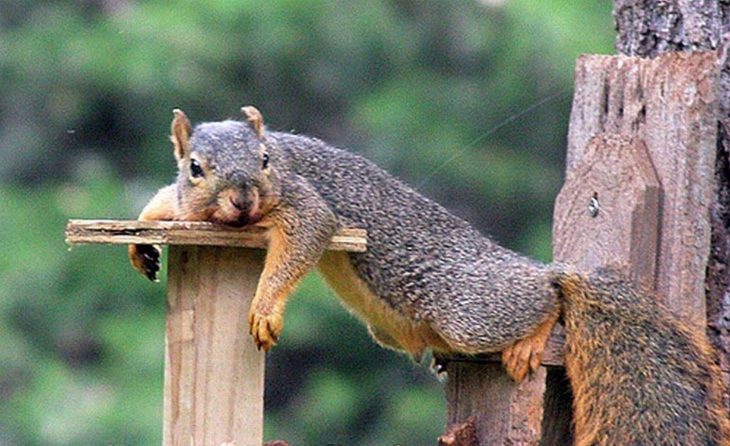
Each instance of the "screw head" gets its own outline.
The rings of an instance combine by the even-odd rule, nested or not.
[[[599,204],[597,193],[594,192],[594,193],[590,200],[587,208],[590,216],[593,218],[597,217],[598,214],[600,209],[600,202]]]

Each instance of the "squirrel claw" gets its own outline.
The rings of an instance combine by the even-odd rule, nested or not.
[[[270,350],[277,342],[282,328],[282,323],[281,316],[275,313],[269,314],[264,314],[252,312],[249,315],[250,332],[258,349],[266,351]]]
[[[158,273],[160,269],[160,257],[161,251],[158,245],[129,245],[128,252],[130,261],[133,267],[150,280],[154,282],[159,282]]]
[[[444,357],[435,353],[434,353],[432,357],[430,365],[430,369],[439,380],[444,380],[447,376],[447,368],[448,360]]]

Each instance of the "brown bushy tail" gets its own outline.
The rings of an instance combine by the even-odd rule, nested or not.
[[[638,292],[624,277],[606,270],[584,275],[556,265],[554,283],[562,293],[566,339],[566,368],[574,394],[575,445],[715,445],[730,446],[730,418],[722,402],[724,389],[716,356],[704,331],[688,326],[676,318],[651,294]]]

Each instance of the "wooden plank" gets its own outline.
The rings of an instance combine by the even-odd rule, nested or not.
[[[602,133],[591,138],[582,160],[569,166],[565,183],[556,201],[554,227],[554,261],[570,263],[589,271],[602,266],[610,266],[622,270],[638,284],[648,290],[654,289],[660,189],[659,183],[643,144],[637,137]],[[569,442],[570,431],[562,421],[571,419],[571,394],[565,378],[550,383],[551,396],[546,395],[545,424],[560,423],[559,427],[547,429],[544,444],[561,445]]]
[[[168,305],[165,359],[163,445],[222,445],[260,446],[263,442],[263,403],[264,353],[258,351],[248,333],[247,315],[263,264],[265,251],[224,247],[171,246],[168,264]]]
[[[245,247],[252,248],[267,248],[266,228],[254,227],[238,229],[206,222],[164,221],[152,221],[88,220],[71,220],[66,225],[66,244],[88,244],[92,243],[109,244],[152,244]],[[366,231],[362,229],[344,228],[337,231],[327,249],[354,252],[365,252],[367,248]]]
[[[659,183],[643,143],[635,136],[601,133],[591,138],[582,158],[568,166],[565,183],[556,200],[554,216],[553,247],[555,261],[569,263],[588,271],[605,265],[622,270],[637,283],[649,290],[654,288],[660,192]],[[572,395],[563,370],[550,383],[550,391],[545,393],[545,432],[544,445],[572,444],[570,427]]]
[[[704,327],[706,322],[704,294],[711,231],[709,214],[714,192],[714,164],[716,153],[718,118],[717,92],[719,72],[716,52],[695,52],[691,53],[672,53],[652,59],[621,56],[583,56],[578,60],[575,72],[576,84],[569,130],[567,163],[569,172],[585,158],[591,139],[602,133],[638,136],[643,141],[662,188],[662,194],[655,284],[657,293],[679,317]]]
[[[647,291],[655,290],[679,316],[704,327],[704,276],[709,245],[709,207],[711,200],[717,117],[715,91],[717,72],[714,53],[670,54],[650,60],[620,56],[582,56],[577,63],[575,92],[569,130],[566,182],[556,201],[554,228],[554,261],[571,263],[588,270],[601,266],[610,266],[622,270]],[[570,416],[569,405],[570,394],[567,388],[546,398],[545,425]],[[571,444],[569,433],[562,426],[563,435],[543,438],[543,444]]]
[[[448,404],[447,425],[463,423],[471,417],[482,445],[551,445],[558,446],[571,443],[564,442],[570,431],[571,411],[570,389],[562,366],[564,362],[564,334],[562,326],[557,326],[547,344],[541,367],[518,386],[504,371],[499,354],[488,354],[472,356],[454,355],[439,356],[439,363],[445,363],[448,379],[445,389]]]

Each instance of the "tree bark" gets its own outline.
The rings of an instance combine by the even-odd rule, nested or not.
[[[670,51],[686,51],[716,49],[721,39],[723,14],[717,0],[614,0],[614,18],[617,31],[616,48],[618,52],[628,55],[651,57]]]
[[[715,165],[715,191],[709,217],[711,226],[711,243],[706,274],[706,300],[708,333],[719,354],[724,381],[730,388],[730,155],[730,0],[614,0],[614,19],[617,32],[616,48],[619,53],[635,56],[654,57],[667,52],[676,51],[717,50],[721,71],[718,95],[719,103],[717,153]]]

